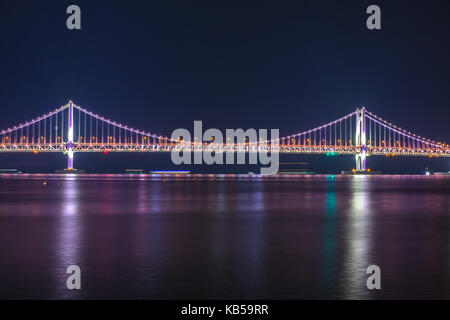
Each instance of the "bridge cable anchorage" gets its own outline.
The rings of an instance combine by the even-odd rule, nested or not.
[[[347,154],[356,156],[358,170],[365,170],[366,157],[376,155],[431,156],[450,156],[450,146],[417,135],[390,123],[367,110],[363,107],[343,117],[312,129],[275,139],[263,138],[254,142],[245,141],[221,144],[198,141],[187,142],[139,130],[106,118],[81,107],[70,101],[66,104],[39,117],[4,130],[0,131],[0,152],[65,152],[68,156],[68,170],[73,169],[73,158],[75,152],[168,152],[180,147],[198,151],[215,150],[220,152],[233,151],[255,152],[262,151],[289,153],[324,154],[331,156],[338,154]]]

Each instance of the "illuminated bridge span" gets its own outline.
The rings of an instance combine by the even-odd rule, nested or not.
[[[405,156],[450,157],[450,146],[417,135],[390,123],[363,108],[357,110],[339,119],[310,130],[273,140],[256,143],[243,142],[219,143],[213,141],[203,142],[191,142],[176,140],[135,129],[95,114],[69,101],[69,103],[49,113],[25,123],[0,131],[0,152],[62,152],[68,154],[68,171],[73,169],[74,152],[169,152],[173,150],[209,151],[222,152],[257,152],[261,150],[285,153],[329,154],[350,154],[356,157],[356,171],[366,171],[366,157],[371,155],[396,156]]]

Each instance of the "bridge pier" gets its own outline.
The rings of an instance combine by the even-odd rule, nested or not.
[[[356,155],[356,171],[366,171],[366,156],[365,152]]]
[[[74,169],[73,167],[74,153],[70,148],[68,151],[68,165],[67,170],[69,170],[70,171]]]

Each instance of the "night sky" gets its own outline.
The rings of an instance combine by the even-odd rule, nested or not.
[[[182,127],[192,130],[194,120],[203,120],[204,128],[279,128],[282,136],[308,129],[345,115],[362,106],[397,125],[431,139],[449,142],[450,96],[450,25],[448,1],[321,1],[120,1],[48,1],[0,0],[0,128],[3,129],[38,116],[66,103],[69,99],[94,112],[137,128],[167,136],[175,129]],[[109,168],[113,170],[139,166],[151,169],[171,169],[170,155],[108,155],[108,161],[101,155],[77,155],[76,166],[94,170]],[[19,167],[23,169],[65,167],[64,155],[10,155],[0,154],[0,167]],[[382,171],[401,171],[422,172],[425,165],[440,170],[449,170],[449,160],[409,159],[377,159],[373,157],[368,159]],[[333,161],[320,157],[295,156],[298,161],[308,160],[316,171],[336,171],[354,166],[353,158],[343,157]],[[379,5],[382,13],[382,30],[367,30],[366,25],[366,8],[373,3]],[[73,3],[81,7],[82,29],[74,31],[66,29],[66,8]]]

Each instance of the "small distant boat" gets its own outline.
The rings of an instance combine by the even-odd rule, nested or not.
[[[125,172],[127,174],[142,174],[144,173],[143,169],[126,169]]]
[[[172,175],[183,174],[190,174],[190,171],[186,170],[157,170],[155,171],[150,171],[150,174],[168,174]]]
[[[280,162],[280,168],[277,174],[278,175],[312,175],[316,173],[300,166],[306,166],[309,164],[306,162]]]
[[[316,173],[312,171],[281,171],[276,174],[281,175],[313,175]]]
[[[450,175],[450,171],[448,172],[436,172],[432,174],[434,175]]]
[[[22,173],[17,169],[0,169],[0,173],[11,174],[17,174]]]

